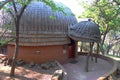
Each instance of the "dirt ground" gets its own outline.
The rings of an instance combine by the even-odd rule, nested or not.
[[[10,72],[11,68],[11,66],[10,65],[4,66],[4,64],[2,63],[0,63],[0,80],[51,80],[51,78],[55,71],[60,69],[60,67],[55,64],[57,63],[53,62],[47,62],[49,63],[39,64],[35,64],[34,66],[30,67],[30,64],[26,64],[21,66],[17,66],[15,70],[15,76],[13,77],[9,77]],[[104,73],[104,71],[108,70],[108,71],[112,68],[110,66],[109,69],[108,68],[104,70],[102,69],[104,68],[100,67],[100,65],[104,65],[107,66],[107,64],[108,64],[109,67],[109,64],[108,63],[105,63],[105,61],[101,60],[99,61],[98,59],[98,64],[91,62],[90,62],[91,64],[89,70],[90,68],[90,72],[86,74],[83,70],[84,70],[84,63],[81,62],[85,60],[81,57],[80,57],[78,61],[80,61],[80,64],[78,64],[78,69],[76,65],[75,67],[74,64],[68,63],[70,64],[63,65],[66,70],[67,70],[68,74],[68,80],[86,80],[86,79],[82,79],[86,77],[85,76],[90,78],[87,79],[87,80],[89,79],[90,80],[91,77],[92,80],[96,80],[93,78],[97,76],[94,76],[98,74],[98,76],[103,74],[101,73]],[[92,67],[91,66],[92,64],[96,66]],[[80,75],[76,75],[78,74],[75,72],[78,72]],[[92,75],[86,76],[89,74],[90,74]],[[119,80],[120,80],[120,78],[116,79]],[[95,70],[99,70],[98,72]],[[74,78],[74,77],[75,76],[77,76],[77,77]],[[81,77],[83,78],[81,79],[79,78]],[[81,76],[82,75],[85,75],[83,76],[85,77]],[[82,73],[82,74],[80,73],[81,71]],[[69,71],[72,70],[71,72]],[[75,79],[78,78],[80,79]],[[78,70],[76,71],[74,70]],[[100,72],[101,70],[102,72]],[[73,76],[73,73],[74,75],[74,76]],[[96,72],[98,73],[95,73]],[[92,74],[93,73],[93,76]]]
[[[16,66],[15,72],[15,76],[13,77],[9,77],[10,72],[11,68],[11,66],[6,65],[8,66],[4,66],[4,64],[0,64],[0,80],[51,80],[52,74],[54,74],[55,70],[58,70],[60,68],[56,66],[55,66],[51,68],[48,69],[46,68],[43,69],[43,66],[42,68],[40,63],[39,65],[37,64],[33,67],[32,68],[27,66],[30,66],[26,64],[26,65],[19,67],[21,66],[17,67]]]

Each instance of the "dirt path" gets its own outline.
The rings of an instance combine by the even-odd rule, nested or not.
[[[13,78],[9,77],[9,75],[11,67],[7,65],[8,66],[4,66],[3,64],[0,64],[0,80],[51,80],[52,74],[56,71],[54,70],[58,70],[60,68],[56,66],[55,66],[51,68],[48,69],[44,67],[44,70],[42,66],[41,68],[41,64],[39,65],[35,65],[34,67],[30,68],[29,69],[28,65],[25,65],[21,67],[17,67],[15,71],[15,77],[11,77]]]

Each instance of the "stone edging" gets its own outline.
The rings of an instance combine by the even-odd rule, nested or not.
[[[63,67],[59,62],[55,60],[55,64],[56,62],[57,64],[60,68],[60,70],[55,71],[55,72],[52,76],[51,80],[67,80],[67,73],[65,69]]]

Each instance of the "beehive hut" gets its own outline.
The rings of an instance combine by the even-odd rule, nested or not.
[[[77,41],[88,42],[100,42],[101,41],[101,37],[99,27],[99,25],[94,22],[90,19],[87,20],[83,21],[82,21],[74,25],[72,25],[69,27],[69,31],[67,32],[69,32],[69,36],[73,39]]]
[[[90,51],[88,53],[87,58],[86,62],[87,60],[86,64],[86,68],[85,66],[87,72],[88,70],[88,62],[90,55],[91,57],[93,47],[95,42],[96,44],[97,42],[97,54],[99,49],[99,44],[101,40],[100,30],[99,29],[99,25],[97,24],[93,21],[91,20],[93,19],[89,19],[86,21],[82,21],[74,25],[71,25],[68,30],[69,36],[71,38],[75,41],[77,42],[78,41],[85,42],[89,42],[90,44]],[[96,63],[97,61],[97,56],[96,58]]]
[[[65,15],[61,12],[57,11],[58,12],[53,12],[51,8],[44,3],[42,2],[33,2],[29,4],[22,16],[20,23],[20,29],[19,33],[20,37],[19,46],[19,53],[18,58],[23,60],[26,62],[30,62],[32,61],[36,63],[41,63],[54,60],[57,60],[62,63],[66,62],[68,58],[68,45],[70,42],[70,41],[67,35],[68,31],[68,27],[69,25],[77,23],[77,21],[70,9],[67,8],[60,3],[59,5],[62,5],[64,8],[64,10],[67,15]],[[8,57],[11,58],[14,52],[15,47],[14,43],[16,43],[13,41],[8,44]],[[52,15],[53,19],[50,18]],[[14,36],[13,34],[12,36]]]

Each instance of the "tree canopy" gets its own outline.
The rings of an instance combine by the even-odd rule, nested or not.
[[[114,43],[119,42],[118,37],[119,34],[120,36],[120,22],[119,24],[120,20],[120,0],[96,0],[91,4],[85,4],[87,3],[81,4],[85,9],[85,11],[81,16],[80,14],[79,18],[93,18],[95,22],[99,24],[100,28],[99,26],[101,33],[102,38],[101,45],[101,49],[103,53],[106,53],[104,52],[108,50],[104,49],[104,45],[107,45],[109,47],[111,45],[116,44]],[[109,45],[106,40],[107,40],[106,37],[108,33],[112,33],[110,32],[114,32],[114,35],[111,37],[113,37],[110,43]]]

